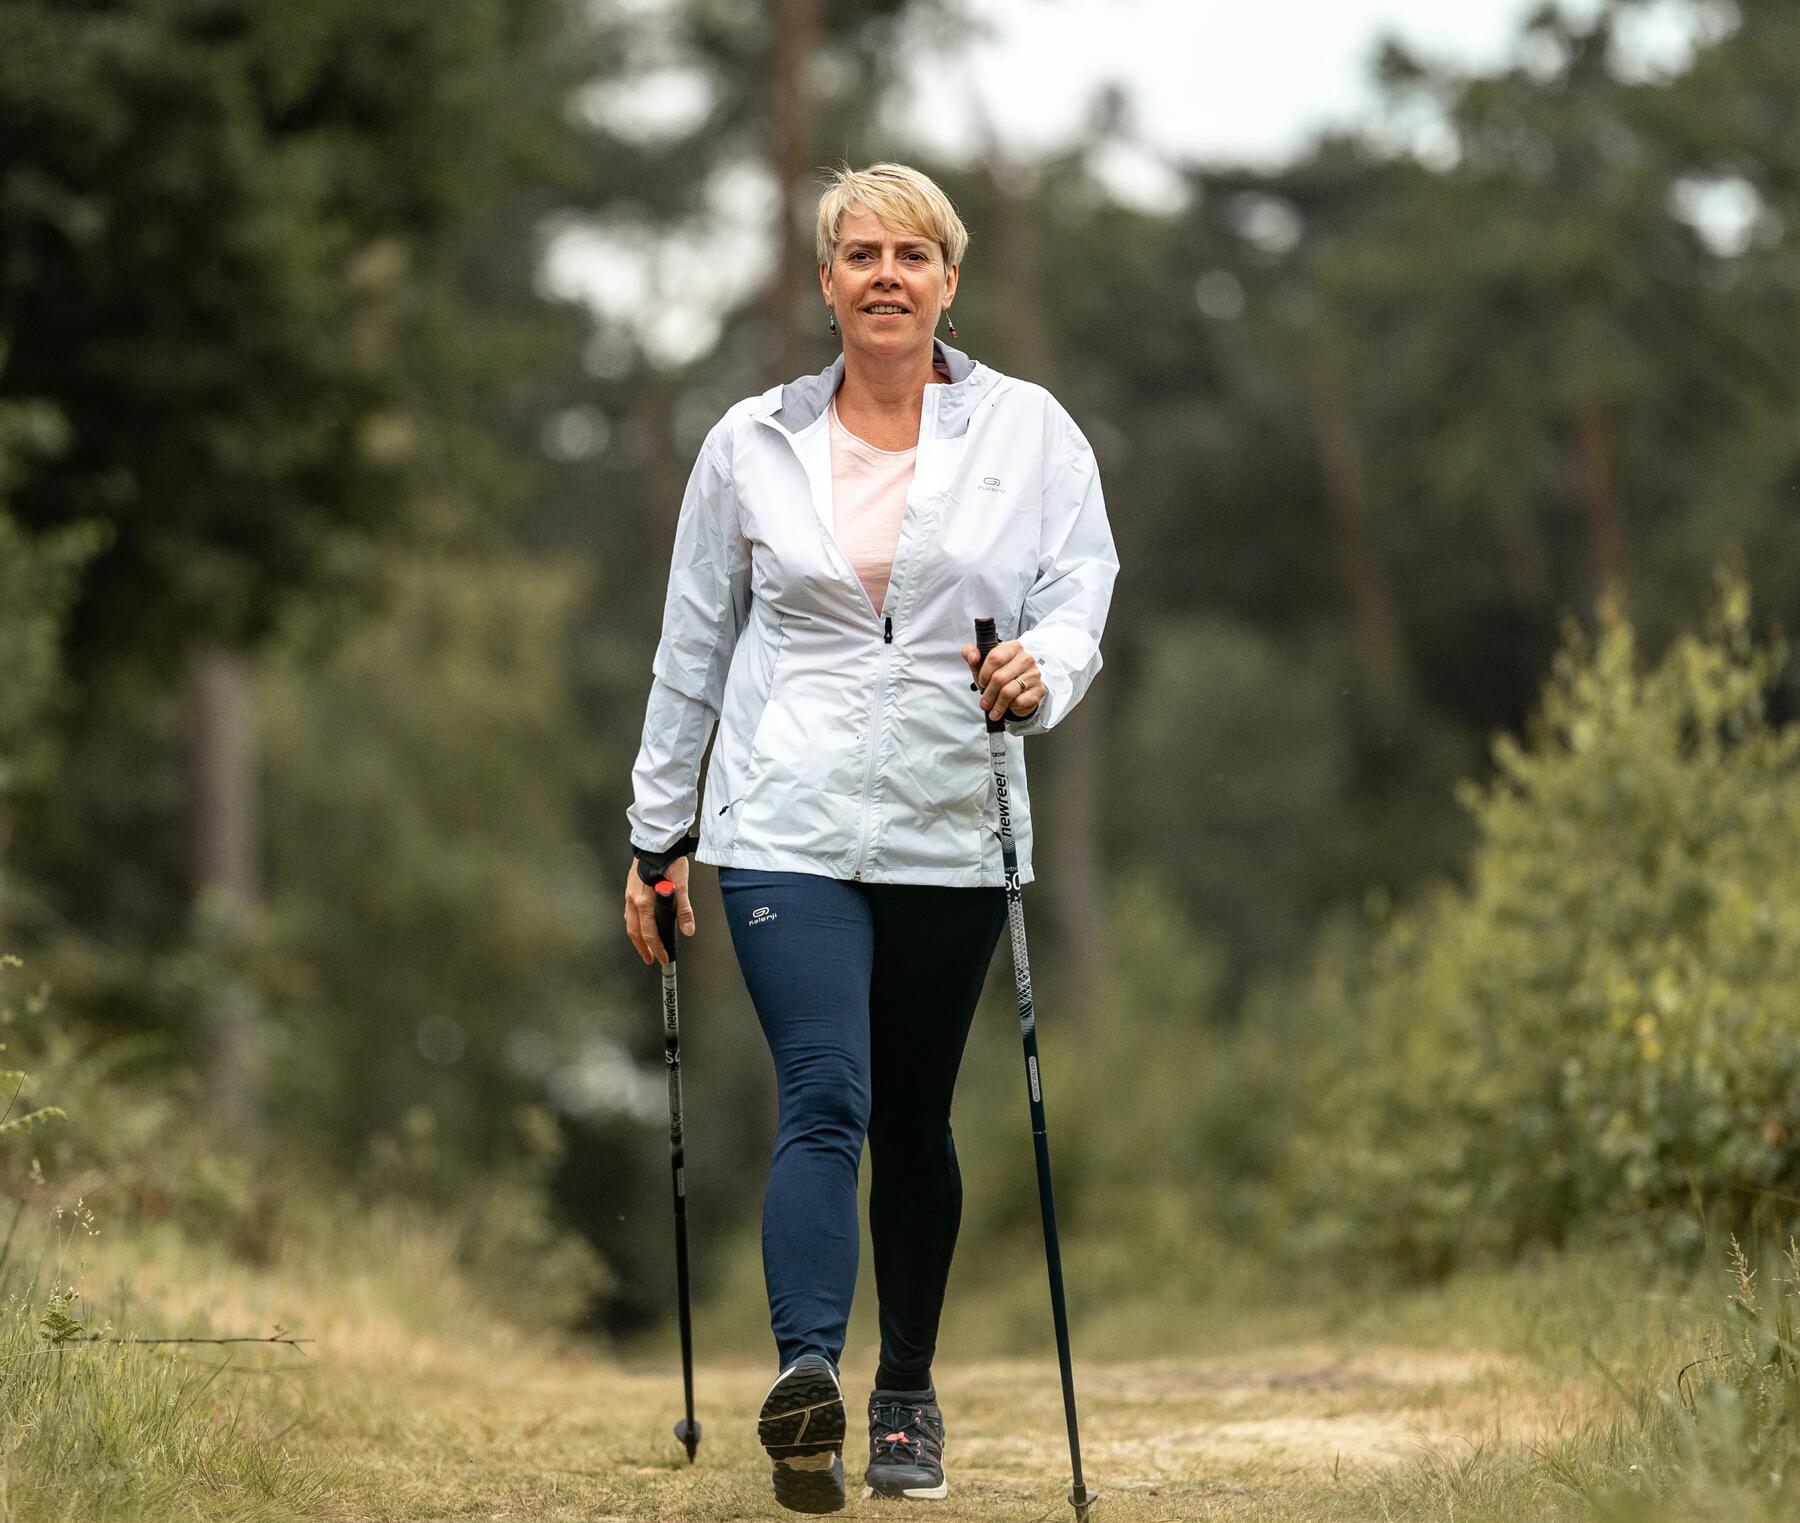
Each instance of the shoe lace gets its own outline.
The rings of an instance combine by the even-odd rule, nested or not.
[[[877,1431],[873,1441],[875,1457],[912,1460],[922,1456],[925,1433],[923,1408],[896,1402],[881,1402],[875,1404],[872,1414],[873,1424]]]

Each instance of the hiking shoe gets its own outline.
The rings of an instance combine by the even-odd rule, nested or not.
[[[846,1492],[841,1451],[845,1433],[845,1413],[837,1371],[823,1355],[803,1355],[778,1376],[762,1404],[758,1426],[759,1439],[773,1462],[772,1482],[777,1503],[790,1510],[811,1513],[835,1512],[845,1506]]]
[[[944,1427],[934,1390],[912,1393],[875,1390],[869,1402],[870,1459],[865,1475],[864,1498],[942,1500],[948,1494],[943,1465]]]

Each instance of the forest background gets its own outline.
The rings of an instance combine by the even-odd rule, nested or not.
[[[899,157],[938,177],[974,234],[956,314],[971,353],[1051,388],[1095,442],[1122,562],[1101,679],[1079,711],[1029,750],[1044,862],[1027,900],[1075,1318],[1155,1350],[1219,1294],[1282,1273],[1416,1282],[1598,1239],[1677,1263],[1800,1195],[1800,1058],[1796,1058],[1800,668],[1778,641],[1800,608],[1800,14],[1785,0],[1679,5],[1693,46],[1668,68],[1640,68],[1617,39],[1637,0],[1531,17],[1504,66],[1468,72],[1386,48],[1379,117],[1269,167],[1184,163],[1179,210],[1121,202],[1094,165],[1135,133],[1128,96],[1101,92],[1082,143],[1026,163],[990,136],[974,166],[939,163],[887,127],[899,37],[922,27],[952,47],[979,8],[938,0],[863,5],[345,0],[0,0],[0,933],[34,1105],[88,1106],[80,1132],[40,1128],[4,1164],[20,1193],[41,1156],[124,1222],[163,1222],[254,1261],[276,1257],[308,1194],[413,1202],[459,1224],[462,1260],[507,1305],[628,1349],[667,1338],[673,1291],[658,991],[619,927],[628,794],[681,486],[703,432],[732,401],[832,359],[814,281],[810,220],[822,165]],[[696,1289],[720,1334],[762,1350],[757,1223],[774,1110],[769,1067],[703,866],[682,983]],[[957,1106],[968,1201],[954,1297],[993,1344],[1042,1344],[1041,1255],[1009,979],[992,976]],[[671,290],[719,300],[701,343],[656,307],[571,299],[572,250],[647,252]],[[699,107],[665,120],[633,104],[678,76]],[[725,235],[746,204],[765,208],[762,254]]]

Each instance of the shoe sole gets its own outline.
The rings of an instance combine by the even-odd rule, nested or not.
[[[758,1437],[773,1463],[772,1479],[776,1501],[789,1510],[810,1513],[835,1512],[847,1502],[841,1452],[847,1426],[840,1386],[826,1365],[792,1366],[777,1379],[765,1398],[758,1420]]]
[[[944,1500],[947,1496],[947,1480],[934,1487],[926,1488],[919,1487],[903,1489],[898,1491],[880,1490],[866,1483],[862,1493],[862,1500],[880,1499],[891,1500]]]

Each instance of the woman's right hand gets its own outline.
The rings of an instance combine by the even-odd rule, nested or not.
[[[639,874],[635,856],[629,868],[625,892],[624,918],[627,934],[644,963],[666,963],[670,960],[658,937],[655,924],[655,891]],[[688,936],[695,935],[696,921],[689,899],[689,879],[690,859],[685,854],[669,863],[665,876],[673,883],[679,933]]]

